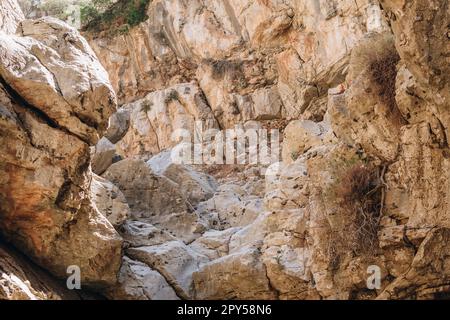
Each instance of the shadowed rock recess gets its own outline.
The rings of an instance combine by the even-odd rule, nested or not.
[[[134,26],[123,24],[126,19],[104,20],[100,29],[84,28],[79,31],[54,17],[39,17],[39,9],[26,8],[34,20],[26,18],[15,0],[0,0],[0,299],[205,299],[441,299],[450,297],[450,69],[450,9],[448,0],[191,0],[152,0],[145,7],[145,20]],[[182,145],[173,133],[185,132],[198,139],[206,132],[225,133],[235,129],[279,129],[281,141],[278,160],[271,163],[233,164],[180,164],[170,155]],[[82,291],[70,291],[66,286],[68,267],[79,266]],[[196,145],[208,146],[209,139]]]

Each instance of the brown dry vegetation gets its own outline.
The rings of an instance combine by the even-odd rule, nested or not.
[[[330,185],[327,194],[329,199],[339,207],[337,219],[341,222],[331,227],[330,234],[330,238],[329,257],[332,264],[337,266],[342,255],[353,252],[358,255],[369,256],[373,256],[376,252],[378,248],[378,238],[379,220],[381,215],[383,198],[382,200],[383,187],[381,175],[383,174],[381,169],[358,161],[347,165],[343,165],[336,174],[335,178],[335,182]]]
[[[243,75],[243,62],[236,60],[216,60],[208,59],[204,61],[212,68],[212,75],[213,79],[218,80],[222,80],[226,76],[230,77],[230,80],[239,80]]]

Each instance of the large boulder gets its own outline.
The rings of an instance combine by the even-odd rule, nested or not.
[[[277,297],[277,292],[271,288],[270,280],[267,277],[265,267],[262,262],[260,256],[260,251],[258,247],[244,247],[241,250],[229,255],[225,256],[203,265],[198,271],[193,274],[193,278],[195,289],[195,299],[202,299],[273,299]]]
[[[128,130],[130,123],[130,115],[128,109],[120,108],[117,112],[112,115],[109,120],[109,125],[107,130],[104,135],[110,142],[114,144],[121,140]]]
[[[178,296],[184,299],[192,299],[194,296],[194,290],[192,276],[195,271],[197,271],[200,265],[208,261],[208,258],[196,252],[180,241],[171,241],[160,245],[152,246],[146,246],[128,249],[127,254],[134,259],[138,260],[145,263],[162,274],[167,281],[174,289]]]
[[[95,146],[92,151],[92,158],[91,163],[92,171],[96,174],[100,175],[104,173],[109,167],[113,163],[113,159],[116,153],[116,149],[115,145],[110,142],[106,137],[102,137]]]
[[[49,17],[36,20],[24,20],[19,24],[17,36],[1,37],[0,48],[0,54],[2,62],[0,66],[0,74],[10,87],[31,106],[40,110],[41,114],[45,116],[53,126],[58,126],[88,143],[95,143],[99,138],[99,133],[106,129],[109,116],[114,112],[116,105],[116,98],[108,79],[108,75],[85,40],[77,31],[61,21]]]
[[[95,143],[106,127],[108,118],[115,110],[115,96],[106,73],[85,41],[76,30],[63,23],[50,18],[33,21],[24,21],[20,23],[17,36],[3,34],[0,38],[0,143],[2,151],[0,157],[0,231],[7,239],[36,261],[59,277],[67,277],[67,267],[74,265],[80,267],[82,284],[100,286],[114,283],[121,259],[121,238],[110,224],[93,205],[89,197],[89,144]]]

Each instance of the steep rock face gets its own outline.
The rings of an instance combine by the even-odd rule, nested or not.
[[[367,0],[349,1],[232,1],[228,0],[211,2],[199,0],[188,2],[173,0],[169,1],[152,1],[147,9],[149,19],[121,35],[88,34],[92,46],[110,74],[114,88],[118,93],[120,102],[128,102],[143,96],[150,91],[160,90],[174,84],[196,79],[221,127],[230,127],[239,122],[255,119],[297,118],[305,112],[304,118],[322,118],[326,105],[326,95],[327,89],[341,83],[345,77],[346,67],[351,49],[367,32],[380,31],[387,28],[379,6],[376,2]]]
[[[64,287],[47,272],[33,264],[24,256],[3,243],[0,243],[0,300],[68,300],[77,300],[81,297],[75,292],[71,291]]]
[[[356,50],[353,54],[369,61],[365,68],[349,75],[351,85],[345,93],[333,97],[330,108],[334,121],[333,128],[338,136],[348,142],[360,144],[368,154],[375,157],[386,167],[385,182],[384,215],[380,222],[379,239],[382,250],[408,250],[412,248],[417,252],[414,258],[401,259],[411,268],[390,272],[396,279],[381,293],[380,298],[427,298],[438,297],[447,286],[448,270],[444,268],[437,269],[439,274],[432,282],[418,269],[432,260],[445,264],[446,248],[431,250],[437,238],[444,239],[448,227],[449,179],[448,142],[448,72],[443,71],[449,66],[441,59],[448,54],[448,48],[433,42],[435,38],[442,39],[446,33],[439,29],[439,19],[448,19],[448,13],[441,15],[438,7],[446,9],[448,5],[445,1],[424,4],[420,1],[391,2],[382,1],[393,26],[394,37],[392,42],[383,40],[384,45],[374,38],[368,40],[370,45],[362,43],[363,51]],[[383,48],[384,54],[378,55],[369,54],[370,47],[373,52]],[[394,57],[395,64],[387,62]],[[379,69],[380,61],[385,66]],[[426,56],[427,62],[421,59]]]
[[[106,73],[85,41],[76,31],[63,23],[51,18],[43,18],[36,21],[25,20],[19,24],[17,36],[2,34],[0,38],[0,110],[1,132],[0,139],[2,148],[0,164],[1,177],[0,182],[0,230],[4,236],[40,264],[59,277],[67,277],[67,266],[78,265],[81,271],[81,281],[88,285],[102,285],[114,283],[120,263],[121,239],[108,221],[93,207],[88,193],[90,180],[89,159],[89,143],[95,143],[107,125],[107,119],[115,110],[115,98]]]
[[[5,0],[0,3],[0,30],[8,34],[12,34],[16,32],[17,26],[20,21],[24,20],[24,16],[21,10],[17,1],[15,0]]]
[[[409,123],[402,129],[400,137],[403,147],[397,160],[389,174],[389,183],[392,187],[394,196],[388,200],[391,207],[395,204],[396,212],[410,212],[408,225],[429,227],[440,226],[448,227],[449,202],[449,147],[448,143],[450,119],[448,109],[450,96],[449,92],[448,35],[448,28],[449,4],[444,1],[423,2],[419,1],[400,3],[389,1],[382,1],[391,16],[396,47],[404,65],[400,66],[396,85],[397,93],[396,98],[399,110]],[[403,173],[400,179],[396,177],[398,170]],[[410,186],[405,190],[401,185]]]

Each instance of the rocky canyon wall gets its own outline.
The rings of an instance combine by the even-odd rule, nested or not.
[[[81,269],[82,281],[88,286],[99,287],[115,283],[117,271],[120,265],[121,238],[109,223],[92,204],[89,195],[89,185],[91,180],[89,146],[97,141],[107,126],[108,118],[116,109],[116,98],[105,71],[86,42],[76,30],[52,18],[43,18],[35,21],[24,20],[16,1],[1,1],[2,29],[0,33],[0,142],[1,146],[0,161],[0,234],[35,261],[59,277],[67,277],[67,267],[74,265]]]
[[[54,19],[23,20],[19,9],[12,15],[13,0],[7,0],[0,7],[1,144],[0,235],[53,274],[64,278],[68,264],[81,266],[82,282],[111,299],[432,299],[448,297],[450,291],[449,228],[450,203],[449,96],[449,5],[447,0],[245,0],[150,0],[146,20],[136,27],[83,32],[84,39],[77,31]],[[177,144],[171,135],[181,129],[198,138],[206,131],[222,132],[234,128],[278,129],[282,134],[281,159],[272,163],[196,165],[176,163],[170,155]],[[368,285],[369,270],[379,271],[378,285]],[[24,297],[22,292],[9,289],[6,298]],[[33,295],[45,298],[48,289],[34,288]],[[9,277],[0,286],[4,288],[15,288]],[[0,269],[8,269],[7,260],[0,257]]]

